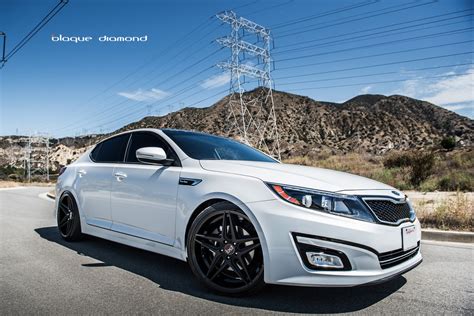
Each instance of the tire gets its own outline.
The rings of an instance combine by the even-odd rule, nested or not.
[[[256,292],[264,286],[263,273],[264,264],[262,248],[255,228],[248,217],[236,205],[226,202],[219,202],[203,210],[195,219],[190,228],[187,243],[188,262],[195,276],[205,285],[212,290],[226,295],[239,296]]]
[[[67,241],[77,241],[83,238],[83,235],[81,231],[80,218],[78,209],[77,204],[72,194],[66,191],[60,198],[58,205],[57,216],[57,222],[58,230],[62,238]]]

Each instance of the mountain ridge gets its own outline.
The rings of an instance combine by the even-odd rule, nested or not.
[[[317,157],[321,154],[346,154],[352,152],[382,155],[394,150],[404,151],[409,150],[439,150],[442,139],[449,137],[455,138],[457,148],[474,147],[474,121],[431,103],[399,95],[388,96],[369,94],[359,95],[341,103],[318,101],[308,97],[274,90],[273,95],[279,130],[282,158],[290,158],[298,156]],[[130,129],[150,127],[157,128],[172,128],[194,130],[220,135],[238,138],[236,133],[229,133],[231,122],[227,119],[229,114],[228,103],[229,95],[210,106],[201,108],[186,107],[163,116],[150,116],[126,125],[110,134],[92,135],[52,139],[50,158],[54,170],[75,159],[91,145],[112,134]],[[26,136],[0,136],[0,165],[11,165],[19,167],[23,165],[24,154],[23,149],[27,142]],[[263,88],[258,88],[244,93],[244,98],[252,98],[267,91]],[[268,111],[270,103],[263,103],[264,111]]]

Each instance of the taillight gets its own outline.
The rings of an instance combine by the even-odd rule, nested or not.
[[[63,168],[62,166],[59,172],[59,175],[57,176],[61,176],[66,170],[67,168],[65,165]]]

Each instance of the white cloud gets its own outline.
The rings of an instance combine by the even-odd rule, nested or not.
[[[457,73],[452,71],[439,75],[441,76],[458,75],[454,77],[450,77],[429,79],[424,79],[420,77],[416,77],[403,83],[400,88],[392,92],[392,94],[399,94],[408,96],[419,99],[425,100],[434,104],[442,106],[448,110],[455,111],[474,107],[474,66],[462,73]]]
[[[423,98],[431,103],[444,105],[449,104],[467,102],[474,102],[474,68],[470,68],[465,74],[459,76],[443,79],[429,85],[427,90],[431,92],[431,96]]]
[[[360,94],[366,94],[374,87],[370,85],[369,85],[365,87],[360,90]]]
[[[224,85],[229,83],[230,79],[230,73],[228,72],[223,72],[223,73],[216,75],[212,76],[207,79],[202,83],[201,82],[201,87],[207,89],[212,89],[223,86]]]
[[[159,100],[164,98],[169,95],[169,93],[159,89],[153,88],[149,90],[147,90],[139,89],[135,91],[129,92],[119,92],[118,94],[129,99],[136,101],[142,101],[147,102]]]
[[[467,109],[471,109],[471,112],[472,110],[474,114],[474,103],[467,103],[463,104],[449,105],[442,106],[446,109],[451,111],[455,111]]]

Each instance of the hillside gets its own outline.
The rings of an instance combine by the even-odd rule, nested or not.
[[[323,151],[340,154],[351,152],[362,152],[380,155],[392,150],[425,149],[437,147],[445,136],[455,136],[458,147],[471,147],[474,143],[474,121],[430,103],[398,95],[389,96],[377,95],[361,95],[342,103],[319,102],[307,97],[277,91],[273,93],[279,125],[279,130],[283,157],[310,155]],[[162,117],[147,117],[137,122],[128,125],[120,130],[126,130],[145,127],[193,129],[214,134],[223,135],[229,128],[227,97],[212,106],[205,108],[186,108]],[[250,95],[259,92],[255,90],[247,93]]]
[[[380,95],[360,95],[342,103],[319,102],[307,97],[274,90],[273,94],[279,126],[280,139],[283,158],[302,156],[314,157],[322,153],[331,154],[362,153],[381,155],[393,150],[432,149],[438,148],[442,139],[448,136],[455,137],[457,148],[468,148],[474,146],[474,121],[430,103],[399,95],[386,96]],[[229,111],[227,96],[210,107],[202,108],[187,108],[159,117],[146,117],[139,121],[125,126],[117,131],[148,127],[160,128],[164,127],[195,130],[221,135],[232,135],[231,120],[227,119]],[[107,135],[89,135],[76,138],[53,139],[50,157],[53,170],[75,159],[89,146]],[[2,136],[0,140],[0,165],[11,165],[19,168],[23,167],[23,150],[27,138],[19,136]],[[246,93],[245,97],[249,98],[261,94],[264,90],[260,88]]]

